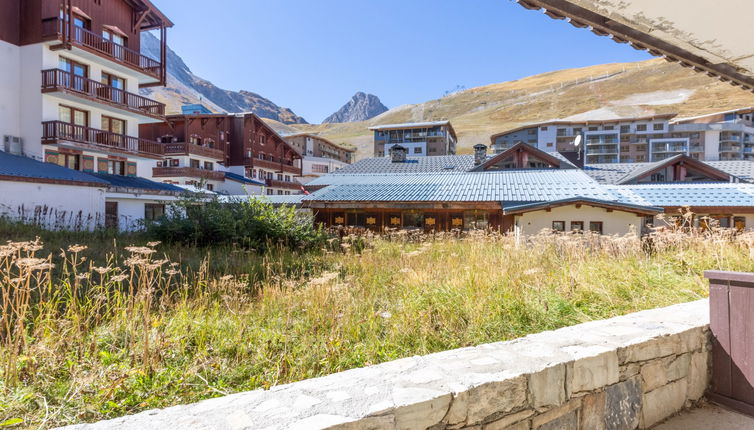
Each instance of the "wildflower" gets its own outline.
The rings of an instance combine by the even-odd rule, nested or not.
[[[115,276],[114,277],[113,275],[112,280],[116,282],[120,282],[128,278],[128,276],[124,274],[120,274]]]
[[[146,247],[137,247],[131,246],[133,247],[126,247],[125,249],[133,254],[145,255],[149,255],[155,252],[156,252],[156,250]]]
[[[220,278],[221,281],[229,281],[233,279],[233,275],[225,275]]]
[[[29,268],[40,265],[46,262],[46,260],[41,258],[22,258],[15,261],[16,266],[20,268]]]
[[[133,256],[125,260],[125,264],[129,266],[135,266],[142,265],[148,263],[149,260],[139,257]]]
[[[157,246],[162,243],[159,241],[152,241],[147,243],[147,246],[152,248]]]
[[[94,267],[91,269],[102,275],[103,275],[107,273],[111,270],[111,267],[107,266],[109,267]]]
[[[172,276],[175,275],[180,274],[180,271],[174,269],[170,269],[165,272],[165,273]]]
[[[77,253],[85,250],[89,247],[82,245],[72,245],[68,247],[68,252],[75,253]]]
[[[77,275],[76,274],[76,279],[82,280],[87,279],[90,277],[90,273],[82,273]]]

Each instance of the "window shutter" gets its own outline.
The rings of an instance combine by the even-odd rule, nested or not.
[[[131,176],[132,177],[136,176],[137,172],[137,163],[135,162],[127,162],[127,176]]]
[[[94,172],[94,157],[92,156],[91,156],[86,155],[82,156],[83,167],[83,171],[86,172]]]
[[[58,152],[50,150],[46,150],[45,153],[45,162],[56,164],[58,163]]]
[[[99,173],[107,173],[108,171],[108,160],[105,158],[98,158],[97,167],[98,174]]]

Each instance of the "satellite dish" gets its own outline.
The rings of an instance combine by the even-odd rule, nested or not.
[[[574,141],[574,145],[577,149],[580,145],[582,140],[582,135],[578,134],[580,135],[577,135]]]

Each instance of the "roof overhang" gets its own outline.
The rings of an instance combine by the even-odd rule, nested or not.
[[[519,215],[530,212],[551,209],[556,207],[569,206],[576,206],[577,208],[584,205],[612,210],[634,213],[638,215],[655,215],[664,211],[664,209],[660,207],[636,205],[612,201],[578,197],[551,201],[511,205],[503,208],[503,215]]]
[[[501,210],[501,203],[496,201],[391,201],[377,201],[361,200],[355,201],[302,199],[302,207],[307,208],[348,210],[349,209],[383,209],[394,210],[411,209],[434,210],[470,210],[474,209],[485,210]]]
[[[747,32],[754,14],[754,2],[747,0],[730,0],[715,4],[705,1],[673,0],[633,0],[629,2],[622,0],[515,0],[526,9],[540,10],[553,19],[568,19],[571,24],[580,28],[588,28],[596,34],[610,37],[618,43],[628,43],[635,48],[680,64],[747,90],[754,90],[754,47]]]
[[[512,156],[519,152],[525,152],[533,156],[546,162],[555,168],[560,168],[562,160],[547,153],[531,145],[521,142],[519,142],[506,150],[488,159],[470,171],[485,171],[499,162]]]
[[[633,171],[616,181],[617,186],[631,183],[647,177],[661,169],[680,163],[685,167],[689,167],[707,176],[712,179],[716,179],[722,181],[730,182],[734,176],[703,162],[692,158],[684,154],[680,154],[653,164],[650,168],[640,169],[637,171]]]

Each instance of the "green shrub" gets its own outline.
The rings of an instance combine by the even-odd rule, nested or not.
[[[324,244],[327,236],[323,230],[315,227],[310,216],[298,213],[293,206],[274,207],[271,203],[260,199],[250,198],[244,201],[221,202],[216,199],[207,201],[183,200],[170,209],[162,219],[146,224],[146,232],[150,238],[170,243],[181,243],[197,246],[232,244],[248,248],[263,250],[275,245],[307,249]]]

